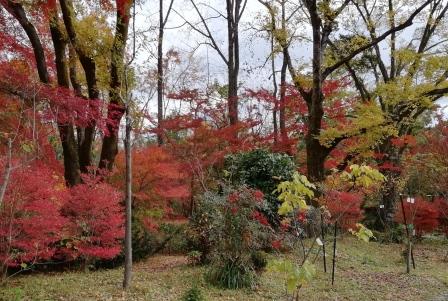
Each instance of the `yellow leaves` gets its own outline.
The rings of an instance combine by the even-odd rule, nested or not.
[[[408,48],[402,48],[404,49],[399,49],[395,51],[394,56],[397,61],[404,65],[408,65],[413,62],[418,58],[418,55],[414,49]]]
[[[396,135],[396,129],[391,125],[387,123],[383,112],[380,107],[373,100],[372,102],[360,103],[355,106],[350,118],[349,117],[347,122],[337,127],[329,127],[326,129],[322,130],[319,136],[319,140],[322,145],[329,147],[334,140],[341,137],[347,137],[345,138],[356,137],[357,139],[357,143],[353,145],[351,151],[362,152],[381,142],[386,137]]]
[[[437,86],[431,83],[425,82],[418,84],[414,84],[407,78],[398,78],[394,81],[377,86],[377,93],[382,99],[384,104],[391,107],[401,106],[401,112],[409,112],[408,114],[401,117],[401,123],[403,124],[407,123],[412,124],[416,122],[413,118],[409,118],[414,111],[421,110],[432,109],[435,105],[431,96],[426,93],[446,86],[446,83],[439,84]]]
[[[330,66],[339,61],[341,58],[346,56],[357,50],[363,46],[369,43],[370,41],[366,36],[355,34],[356,35],[343,36],[339,39],[334,42],[335,48],[331,47],[327,47],[325,51],[324,58],[324,66]],[[352,60],[352,66],[356,65],[355,60]]]
[[[273,30],[272,33],[280,45],[286,45],[288,40],[289,35],[287,30],[285,29],[280,28],[280,29]]]
[[[414,85],[411,78],[406,77],[402,77],[389,82],[378,85],[376,90],[376,94],[382,99],[384,104],[391,106],[397,105],[404,102],[411,103],[416,103],[424,99],[421,89],[419,89],[419,85]]]
[[[313,190],[316,188],[314,184],[310,183],[305,176],[295,172],[292,181],[285,181],[280,183],[274,191],[279,193],[278,198],[282,203],[278,211],[279,215],[286,215],[290,213],[296,209],[300,209],[307,210],[306,198],[312,198],[314,194]]]
[[[322,146],[323,145],[328,147],[331,145],[332,141],[339,137],[343,136],[345,133],[344,131],[339,129],[335,127],[330,127],[326,129],[321,131],[321,133],[319,137],[319,140]]]
[[[369,188],[372,186],[383,183],[387,179],[384,175],[377,170],[369,166],[365,165],[360,165],[354,164],[350,166],[350,172],[345,171],[341,174],[341,178],[346,181],[354,184],[359,187],[365,188]]]
[[[297,72],[297,74],[295,78],[293,79],[295,83],[296,83],[301,87],[305,89],[313,87],[312,86],[312,77],[308,75],[305,75],[299,72]]]
[[[427,80],[438,80],[448,68],[448,58],[445,54],[444,56],[431,56],[425,57],[424,62],[422,67],[422,71],[424,75]]]
[[[109,50],[111,49],[113,41],[113,35],[110,27],[105,17],[91,14],[93,15],[88,15],[74,23],[77,35],[79,39],[80,45],[85,52],[94,58],[98,56],[104,55],[103,51],[108,51],[106,56],[110,56]]]
[[[358,228],[358,230],[356,231],[352,229],[349,229],[349,231],[352,235],[356,236],[359,240],[361,240],[365,242],[369,242],[370,240],[371,239],[376,237],[372,234],[374,233],[362,224],[358,223],[356,225]]]
[[[113,43],[113,34],[110,25],[107,21],[106,17],[100,14],[93,14],[84,16],[82,19],[78,20],[74,23],[80,46],[86,55],[93,58],[97,65],[97,75],[99,88],[104,88],[108,87],[110,74],[109,70],[110,56],[111,50]]]
[[[430,91],[445,87],[447,83],[445,81],[439,82],[443,79],[443,75],[448,69],[448,60],[446,55],[430,53],[420,54],[411,48],[395,50],[394,57],[401,67],[401,75],[388,82],[378,85],[375,92],[378,97],[382,99],[384,105],[391,107],[398,105],[405,107],[410,111],[414,110],[429,109],[433,108],[433,99],[426,94]]]

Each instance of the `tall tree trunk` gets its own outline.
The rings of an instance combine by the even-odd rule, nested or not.
[[[380,204],[384,206],[380,211],[380,215],[375,224],[376,228],[380,230],[387,230],[392,228],[394,223],[395,209],[396,202],[398,201],[400,192],[399,189],[399,183],[401,175],[401,170],[387,170],[383,172],[387,180],[383,184],[381,191],[381,197]],[[379,151],[383,156],[379,163],[380,164],[387,162],[391,163],[395,166],[399,166],[401,154],[392,144],[390,137],[384,141],[379,147]]]
[[[46,62],[44,50],[37,32],[33,24],[29,21],[21,4],[11,1],[7,1],[5,7],[17,20],[21,25],[29,39],[33,49],[40,81],[45,84],[49,84],[49,77]],[[59,134],[63,150],[64,164],[64,174],[67,185],[72,186],[78,184],[80,181],[78,155],[74,138],[73,124],[64,124],[58,123]],[[65,53],[66,45],[63,36],[58,27],[58,22],[56,12],[52,11],[53,16],[50,19],[50,29],[55,52],[55,60],[57,72],[57,77],[59,86],[69,88],[69,83],[67,73],[67,69]],[[51,8],[54,10],[57,8]]]
[[[72,45],[70,43],[69,46],[69,75],[71,84],[75,93],[78,97],[84,97],[82,93],[82,89],[81,85],[78,80],[77,73],[77,67],[76,69],[77,61],[77,56],[75,51]],[[76,129],[77,142],[78,152],[79,152],[80,145],[83,143],[84,137],[84,128],[77,126]]]
[[[247,3],[247,0],[226,0],[226,16],[222,16],[227,20],[227,38],[228,42],[227,49],[227,59],[224,54],[224,53],[216,42],[204,17],[201,13],[194,0],[190,0],[193,6],[200,18],[202,23],[205,28],[205,32],[199,29],[190,23],[189,23],[196,31],[209,40],[211,45],[217,52],[227,66],[228,86],[227,94],[228,102],[228,118],[230,126],[238,123],[238,79],[240,63],[239,59],[239,22]]]
[[[124,247],[125,253],[125,265],[123,287],[124,289],[128,289],[131,283],[132,277],[132,160],[131,156],[132,152],[131,145],[131,117],[129,113],[129,104],[127,104],[126,113],[126,130],[125,145],[126,167],[126,188],[125,211],[125,216],[126,220],[125,225],[125,243]]]
[[[394,223],[395,210],[395,206],[397,201],[399,197],[398,184],[400,177],[400,172],[396,171],[387,171],[383,173],[387,177],[387,181],[383,185],[381,191],[381,204],[385,206],[380,211],[380,220],[375,224],[376,228],[380,230],[386,230],[391,229]]]
[[[322,73],[322,53],[321,20],[318,11],[316,0],[307,1],[307,6],[310,16],[312,29],[313,47],[312,72],[313,72],[312,78],[311,101],[308,105],[308,122],[307,120],[308,131],[305,139],[307,156],[307,171],[309,179],[314,182],[318,182],[323,181],[325,177],[324,172],[324,162],[326,155],[324,151],[326,149],[320,143],[318,139],[322,124],[323,113]]]
[[[157,136],[158,144],[161,145],[163,144],[163,135],[161,125],[163,121],[163,104],[164,82],[163,57],[163,49],[164,27],[163,4],[163,0],[159,0],[159,25],[158,46],[157,69],[157,105],[158,131]]]
[[[97,85],[96,68],[96,64],[94,60],[81,46],[78,39],[73,20],[75,19],[74,12],[75,12],[73,4],[71,0],[59,0],[62,13],[62,16],[69,39],[77,54],[84,71],[88,90],[88,97],[93,100],[99,99],[99,91]],[[96,123],[96,120],[91,120],[90,124],[84,130],[84,138],[79,146],[79,159],[80,169],[82,173],[88,173],[88,167],[92,165],[91,151],[94,140]]]
[[[36,62],[37,69],[39,77],[41,82],[45,83],[49,83],[49,79],[44,50],[37,32],[34,26],[28,19],[22,5],[18,2],[7,0],[6,5],[4,4],[5,9],[11,13],[16,19],[20,24],[24,30],[28,37],[32,46]]]
[[[116,26],[113,46],[111,52],[111,63],[110,67],[111,73],[109,97],[110,97],[110,102],[108,108],[108,115],[107,130],[108,132],[103,139],[99,168],[106,168],[111,171],[118,151],[118,133],[120,122],[125,110],[122,98],[120,94],[122,87],[122,78],[124,70],[124,57],[128,32],[130,16],[130,9],[131,5],[127,5],[123,8],[117,8]]]
[[[279,119],[280,126],[280,134],[282,143],[283,143],[287,140],[286,121],[285,107],[286,87],[286,80],[287,62],[285,52],[283,55],[283,61],[281,69],[280,80],[280,110],[279,108],[280,114],[279,113],[280,121]]]
[[[228,47],[228,65],[227,63],[228,71],[228,109],[230,125],[234,125],[239,121],[238,112],[238,85],[239,63],[239,27],[240,9],[242,1],[238,0],[233,1],[227,0],[226,3],[227,13]]]
[[[72,186],[81,183],[77,144],[75,138],[74,129],[73,124],[69,123],[66,124],[58,123],[58,127],[63,151],[64,167],[64,176],[68,186]],[[50,30],[55,52],[55,63],[57,71],[57,77],[58,85],[62,87],[69,88],[70,86],[66,53],[66,48],[67,44],[59,27],[59,21],[55,11],[50,21]]]
[[[278,141],[278,128],[277,115],[278,109],[277,96],[278,88],[276,75],[275,64],[275,38],[271,32],[271,64],[273,83],[273,94],[272,92],[274,102],[273,115],[273,129],[274,141],[274,145],[277,145]],[[271,22],[275,22],[275,18],[273,17],[272,16]]]

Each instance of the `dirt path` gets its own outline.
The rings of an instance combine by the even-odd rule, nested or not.
[[[158,255],[149,258],[145,261],[138,264],[138,269],[148,271],[165,271],[176,267],[183,266],[188,264],[188,257],[179,255]]]

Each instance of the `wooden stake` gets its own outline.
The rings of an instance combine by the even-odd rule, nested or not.
[[[411,258],[413,258],[412,254],[411,256],[412,249],[410,237],[410,234],[407,222],[405,210],[404,207],[403,198],[400,194],[400,199],[403,216],[406,232],[408,241],[407,246],[406,268],[406,272],[409,273],[410,273],[410,268]]]
[[[337,220],[334,225],[334,230],[333,247],[333,254],[332,271],[332,286],[334,283],[335,270],[336,256],[336,246],[337,228]]]
[[[325,240],[324,225],[323,220],[323,216],[321,212],[321,233],[322,241],[323,247],[322,245],[323,253],[323,258],[324,270],[325,274],[327,272],[326,257]]]

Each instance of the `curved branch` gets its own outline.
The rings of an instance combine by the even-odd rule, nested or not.
[[[344,65],[357,55],[364,51],[381,42],[390,35],[395,32],[400,31],[412,25],[414,19],[424,8],[430,4],[434,0],[427,0],[410,15],[406,21],[395,27],[388,30],[378,37],[365,45],[353,51],[353,52],[331,66],[327,67],[322,74],[322,79],[324,79],[329,76],[329,75],[340,67]]]

